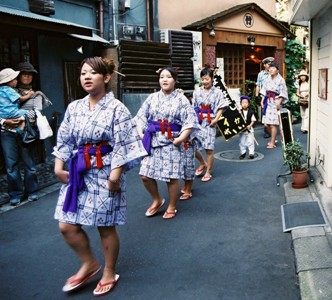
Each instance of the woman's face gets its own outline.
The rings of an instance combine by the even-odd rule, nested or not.
[[[19,82],[24,85],[30,85],[32,82],[33,78],[33,74],[29,72],[20,72],[19,77]]]
[[[300,79],[302,82],[306,81],[307,77],[303,75],[301,77],[300,75]]]
[[[278,73],[278,69],[275,67],[270,67],[269,70],[270,75],[273,76],[277,74]]]
[[[105,89],[105,84],[109,82],[110,78],[110,75],[108,74],[105,76],[102,74],[97,73],[91,66],[85,63],[82,67],[81,69],[80,78],[81,85],[82,87],[87,93],[92,94],[96,94],[101,92],[105,92],[106,88]]]
[[[209,89],[211,88],[213,83],[213,79],[208,75],[205,75],[201,77],[201,81],[203,85],[204,89]]]
[[[171,74],[168,70],[164,70],[160,73],[159,82],[160,86],[162,90],[165,94],[169,94],[173,92],[174,90],[176,81],[174,79]]]

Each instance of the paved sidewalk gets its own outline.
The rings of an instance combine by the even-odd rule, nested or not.
[[[44,194],[42,192],[40,195],[39,191],[57,183],[58,181],[55,176],[53,171],[54,169],[54,158],[55,157],[51,156],[47,158],[46,158],[45,162],[40,164],[36,165],[39,188],[38,194],[40,197]],[[7,181],[6,174],[0,174],[0,205],[6,204],[4,205],[7,206],[9,201],[9,196],[7,192]],[[21,176],[23,179],[23,168],[21,168]],[[1,210],[3,208],[1,207],[0,207]]]
[[[291,185],[291,178],[289,177],[284,185],[286,201],[288,203],[292,203],[306,201],[319,201],[325,214],[327,220],[328,226],[309,227],[294,229],[291,232],[295,257],[296,271],[298,275],[302,300],[310,300],[314,299],[325,300],[332,300],[332,233],[331,229],[332,219],[332,193],[331,189],[327,188],[321,179],[316,169],[311,169],[311,173],[314,179],[314,183],[309,183],[308,187],[304,189],[294,189]]]

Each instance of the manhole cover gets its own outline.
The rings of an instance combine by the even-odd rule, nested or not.
[[[225,151],[219,152],[214,154],[214,157],[217,159],[228,161],[245,162],[251,162],[263,159],[264,157],[264,155],[258,152],[255,152],[254,159],[249,159],[249,155],[247,154],[245,158],[242,160],[239,159],[240,155],[240,151],[238,150],[227,150],[229,151]]]

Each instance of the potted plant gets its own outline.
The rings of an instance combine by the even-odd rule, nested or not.
[[[288,165],[292,173],[292,180],[293,178],[292,187],[295,188],[303,188],[307,186],[307,178],[309,166],[308,161],[310,157],[308,153],[303,149],[303,145],[297,140],[287,143],[284,147],[284,164]]]

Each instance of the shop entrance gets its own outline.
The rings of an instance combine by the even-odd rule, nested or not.
[[[261,62],[265,57],[274,56],[275,51],[275,47],[266,47],[230,44],[219,43],[217,46],[216,61],[218,68],[219,66],[220,73],[228,89],[229,88],[237,88],[245,90],[246,79],[255,82],[256,82],[258,73],[259,73],[262,67]]]

